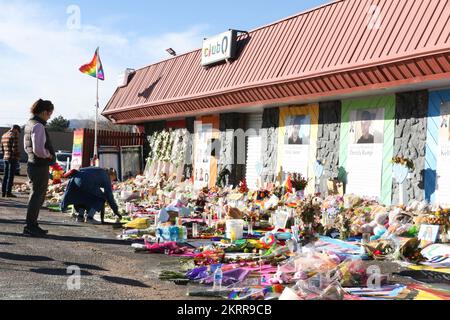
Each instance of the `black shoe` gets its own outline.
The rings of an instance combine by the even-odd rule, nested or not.
[[[93,218],[87,218],[85,222],[88,224],[97,225],[101,225],[102,223],[98,221]]]
[[[46,234],[39,231],[38,230],[37,228],[31,228],[27,226],[26,226],[23,231],[23,234],[27,236],[36,237],[41,237],[46,235]]]
[[[39,232],[43,234],[48,234],[48,230],[45,230],[41,228],[38,226],[36,226],[35,229]]]

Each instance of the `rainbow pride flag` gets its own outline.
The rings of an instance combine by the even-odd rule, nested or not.
[[[97,78],[104,81],[105,80],[103,68],[100,58],[99,53],[99,48],[97,48],[97,49],[94,56],[92,60],[89,64],[84,65],[78,69],[83,73],[86,74],[95,78]]]

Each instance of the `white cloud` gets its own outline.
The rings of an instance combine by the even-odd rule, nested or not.
[[[62,115],[67,118],[90,117],[94,115],[95,93],[95,79],[82,74],[77,70],[81,65],[90,61],[97,46],[101,46],[101,56],[107,78],[100,86],[100,108],[104,107],[116,88],[116,79],[121,70],[127,67],[139,68],[167,57],[166,49],[171,46],[179,53],[198,48],[201,44],[202,34],[208,26],[195,26],[185,31],[153,36],[131,35],[122,32],[102,29],[96,26],[82,24],[80,30],[68,30],[65,20],[66,12],[56,13],[50,9],[29,2],[0,0],[0,125],[25,122],[28,117],[28,107],[39,98],[51,99],[56,107],[56,115]]]

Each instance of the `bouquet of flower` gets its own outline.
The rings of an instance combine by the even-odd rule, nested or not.
[[[186,152],[187,152],[189,135],[187,130],[185,129],[177,129],[179,130],[175,130],[172,134],[172,140],[173,146],[171,151],[171,155],[170,162],[177,166],[178,167],[183,163],[184,163]]]
[[[369,256],[376,260],[384,260],[393,258],[395,254],[398,249],[393,241],[387,240],[381,240],[375,243],[364,244],[365,249]]]
[[[307,239],[312,242],[315,238],[315,234],[319,233],[323,233],[324,229],[321,223],[321,210],[320,203],[317,202],[315,197],[309,196],[298,206],[296,214],[301,219],[303,226],[300,236]]]
[[[450,225],[450,209],[444,209],[440,208],[435,212],[436,220],[436,224],[440,225],[442,227],[442,231],[444,234],[448,233],[448,232]]]
[[[242,193],[247,193],[249,190],[247,186],[246,180],[245,179],[239,183],[239,192]]]
[[[340,239],[342,240],[346,240],[351,234],[351,220],[354,214],[354,210],[352,209],[347,209],[345,210],[341,210],[338,214],[336,220],[336,228],[339,229],[340,235]]]
[[[392,158],[392,163],[397,164],[399,164],[405,166],[411,170],[414,170],[415,167],[413,161],[407,158],[399,156]]]
[[[251,211],[246,211],[244,215],[244,220],[248,221],[249,222],[255,222],[259,221],[260,217],[260,213],[259,210],[249,210]]]
[[[169,162],[171,157],[173,144],[173,138],[172,131],[163,131],[163,146],[161,152],[161,160],[165,162]]]
[[[301,173],[294,173],[290,175],[291,177],[292,188],[296,188],[294,189],[298,191],[304,190],[307,187],[309,180],[308,180],[304,177],[303,177]]]
[[[420,244],[421,246],[421,241],[417,238],[411,238],[400,247],[399,252],[400,256],[403,260],[412,262],[417,264],[421,262],[428,260],[422,256],[421,251]]]

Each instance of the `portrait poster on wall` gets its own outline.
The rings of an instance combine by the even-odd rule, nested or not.
[[[353,110],[350,113],[348,139],[347,178],[347,189],[345,193],[371,197],[381,198],[383,161],[384,125],[385,112],[384,108],[380,108],[363,109]]]
[[[310,129],[311,119],[310,115],[300,115],[296,116],[288,116],[285,121],[284,148],[283,160],[282,163],[283,171],[287,173],[300,173],[307,178],[308,174],[308,165],[310,141]]]
[[[437,158],[437,177],[436,200],[438,204],[444,207],[450,207],[450,137],[450,103],[441,104],[439,127],[439,138]]]
[[[305,190],[305,194],[315,194],[315,185],[316,179],[314,171],[314,165],[316,161],[318,134],[319,104],[309,104],[307,105],[293,106],[280,108],[280,114],[278,138],[277,163],[277,171],[276,173],[277,181],[283,183],[289,174],[295,173],[299,173],[308,180],[308,184]]]

